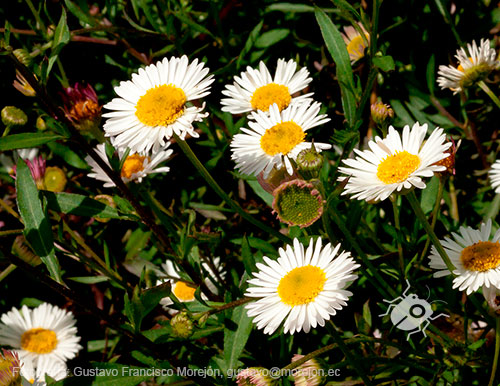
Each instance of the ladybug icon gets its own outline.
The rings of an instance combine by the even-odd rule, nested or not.
[[[411,287],[407,279],[406,281],[407,287],[401,296],[396,298],[391,301],[384,299],[383,301],[390,304],[386,312],[386,313],[378,315],[382,317],[390,314],[391,321],[395,327],[404,331],[410,331],[407,337],[407,341],[411,335],[420,331],[426,336],[425,330],[431,322],[429,321],[436,319],[441,316],[449,317],[449,315],[443,313],[433,316],[433,311],[430,304],[427,300],[421,299],[414,293],[407,295]]]

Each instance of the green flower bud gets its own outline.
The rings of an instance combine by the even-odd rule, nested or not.
[[[26,49],[21,48],[19,49],[15,49],[13,52],[13,53],[18,60],[27,67],[31,64],[32,59],[30,54],[29,53]]]
[[[382,125],[390,123],[394,117],[394,112],[392,108],[387,104],[383,104],[382,102],[378,102],[371,105],[371,115],[374,122],[378,125]]]
[[[17,236],[12,246],[12,253],[27,263],[33,266],[37,266],[42,263],[41,259],[30,250],[26,243],[24,236]]]
[[[94,199],[102,203],[112,207],[116,209],[116,204],[111,196],[103,194],[102,195],[98,195],[94,197]],[[112,219],[108,218],[101,218],[97,216],[94,216],[95,220],[99,222],[104,223],[108,222]]]
[[[27,123],[28,119],[27,115],[20,109],[14,106],[6,106],[2,109],[1,114],[2,122],[7,126],[23,126]]]
[[[60,192],[64,191],[65,185],[66,187],[67,180],[66,176],[63,170],[58,167],[47,167],[44,176],[43,181],[45,189],[46,190],[54,192]]]
[[[42,116],[39,116],[36,121],[36,128],[41,131],[45,131],[47,129],[47,125],[46,125],[45,121]]]
[[[313,178],[317,178],[320,172],[323,165],[323,156],[318,152],[316,150],[313,143],[310,149],[302,149],[297,156],[296,161],[299,172],[302,176],[304,178],[308,180]]]
[[[172,334],[174,337],[186,339],[190,337],[193,333],[193,322],[187,314],[186,312],[178,312],[171,320]]]

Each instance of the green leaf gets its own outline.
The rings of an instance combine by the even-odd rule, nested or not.
[[[87,277],[71,277],[67,279],[84,284],[93,284],[102,282],[110,280],[109,279],[109,278],[105,276],[91,276]]]
[[[140,295],[140,301],[143,307],[143,317],[153,310],[159,303],[161,299],[170,295],[171,290],[171,286],[169,282],[167,282],[162,284],[148,289],[143,291]]]
[[[35,147],[64,138],[62,136],[48,133],[22,133],[20,134],[14,134],[3,137],[0,137],[0,151],[4,151],[24,148],[28,148]]]
[[[83,195],[61,192],[62,193],[57,193],[46,191],[42,191],[43,195],[47,200],[48,208],[60,213],[71,214],[81,216],[107,218],[124,219],[133,219],[133,216],[124,215],[120,215],[117,209]]]
[[[426,189],[422,191],[421,201],[421,205],[422,209],[426,214],[432,211],[435,204],[439,187],[439,177],[434,175],[431,179],[427,185]]]
[[[427,83],[428,88],[431,95],[434,95],[436,79],[435,78],[435,57],[436,56],[432,55],[427,65],[426,75]]]
[[[52,142],[47,145],[53,153],[64,159],[66,163],[74,167],[79,169],[88,170],[89,168],[88,164],[76,153],[70,149],[66,146],[57,142]]]
[[[275,29],[266,32],[259,36],[255,43],[255,47],[260,48],[266,48],[275,44],[287,37],[291,31],[288,29]]]
[[[242,248],[241,256],[243,260],[244,268],[248,275],[252,275],[252,273],[256,270],[255,261],[253,254],[252,254],[248,240],[246,236],[244,236],[242,240],[241,246]]]
[[[25,236],[35,252],[42,260],[47,267],[52,277],[61,284],[62,282],[59,263],[55,255],[53,239],[51,227],[49,220],[42,208],[38,190],[32,176],[29,168],[23,159],[19,159],[17,164],[16,179],[17,202],[20,214],[25,226],[24,231]]]
[[[62,8],[62,13],[59,21],[53,36],[52,48],[47,67],[45,74],[46,78],[47,77],[61,50],[70,40],[71,36],[67,23],[67,19],[66,12],[64,8]]]
[[[263,20],[261,20],[254,29],[250,33],[248,38],[242,51],[241,51],[236,63],[237,68],[239,68],[240,67],[244,57],[248,52],[250,52],[256,41],[261,29],[263,25]]]
[[[232,313],[231,321],[237,325],[236,331],[231,330],[226,328],[224,331],[224,358],[228,369],[237,368],[236,364],[244,348],[252,330],[252,321],[247,315],[247,311],[242,305],[234,309]]]
[[[103,376],[96,376],[92,383],[92,386],[135,386],[152,378],[152,375],[147,375],[150,370],[134,366],[117,364],[118,363],[92,363],[92,368],[97,368],[103,373],[107,371],[107,375]],[[145,375],[141,375],[141,370]]]
[[[95,23],[92,17],[88,16],[88,11],[87,9],[85,13],[80,7],[69,0],[64,0],[64,2],[68,10],[83,24],[88,24],[95,27]]]
[[[373,64],[381,70],[385,72],[393,71],[395,68],[395,63],[392,57],[393,56],[381,56],[379,57],[377,56],[373,58]]]
[[[327,48],[337,67],[337,76],[341,91],[342,103],[346,119],[349,126],[353,128],[356,111],[356,98],[354,92],[355,89],[352,69],[348,52],[344,41],[340,32],[323,10],[316,8],[315,13],[316,18],[321,30],[321,32]]]
[[[270,193],[264,190],[257,180],[248,180],[245,182],[247,182],[255,193],[270,207],[272,207],[273,197]]]

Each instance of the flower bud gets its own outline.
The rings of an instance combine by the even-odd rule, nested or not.
[[[273,380],[270,376],[270,371],[262,367],[251,367],[244,370],[238,373],[237,378],[237,385],[242,386],[269,386],[273,384]]]
[[[318,177],[323,165],[323,156],[318,152],[316,150],[313,142],[310,149],[304,149],[298,153],[296,160],[297,167],[299,172],[303,178],[307,180]]]
[[[295,386],[317,386],[323,384],[326,380],[326,376],[327,372],[326,368],[322,362],[318,358],[314,358],[307,361],[295,368],[294,377],[294,382]],[[303,358],[303,355],[295,354],[292,359],[292,363]]]
[[[41,131],[45,131],[47,129],[47,125],[46,125],[45,121],[42,116],[39,116],[36,121],[36,128]]]
[[[110,195],[101,194],[94,197],[94,199],[106,205],[116,208],[116,204],[113,199]],[[99,222],[104,223],[108,222],[112,219],[108,218],[103,218],[96,216],[95,215],[95,220]]]
[[[378,125],[382,126],[382,125],[390,123],[394,117],[394,112],[392,108],[387,104],[383,104],[382,102],[378,102],[371,105],[371,115],[374,122]]]
[[[15,49],[13,52],[13,53],[18,60],[27,67],[31,64],[32,59],[30,54],[29,53],[26,49],[21,48],[19,49]]]
[[[187,314],[186,312],[178,312],[171,320],[172,334],[174,337],[186,339],[190,337],[193,333],[193,322]]]
[[[273,209],[280,221],[292,226],[297,225],[303,228],[309,226],[321,217],[323,210],[323,199],[319,192],[313,184],[299,179],[297,179],[281,184],[274,192]]]
[[[12,253],[27,263],[33,266],[37,266],[42,263],[41,259],[31,251],[29,247],[26,245],[26,241],[24,236],[17,236],[12,246]]]
[[[43,180],[44,184],[46,190],[54,192],[60,192],[64,191],[65,185],[66,187],[67,180],[66,176],[63,170],[58,167],[47,167],[44,176]]]
[[[13,84],[14,88],[15,88],[24,95],[27,96],[32,97],[36,96],[36,92],[35,91],[29,83],[22,75],[17,69],[16,72],[16,80],[14,80]]]
[[[23,126],[27,123],[28,119],[27,115],[20,109],[14,106],[6,106],[2,109],[1,114],[2,122],[7,126]]]

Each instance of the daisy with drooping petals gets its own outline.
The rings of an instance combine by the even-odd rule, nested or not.
[[[347,47],[348,54],[351,60],[351,64],[353,64],[360,59],[364,57],[365,53],[365,50],[368,46],[364,39],[369,43],[370,39],[370,35],[368,33],[361,23],[357,23],[365,35],[365,39],[363,37],[353,26],[344,27],[344,32],[346,32],[341,34]]]
[[[194,284],[188,283],[182,280],[178,269],[171,260],[167,260],[162,266],[164,273],[164,279],[170,280],[171,286],[171,291],[180,302],[191,302],[196,300],[195,295],[197,288]],[[204,283],[212,293],[217,294],[218,290],[215,284],[218,280],[218,276],[223,280],[226,274],[223,270],[220,258],[217,257],[213,259],[213,267],[218,271],[218,275],[214,273],[212,266],[205,262],[201,264],[202,272],[202,277],[205,277]],[[178,310],[171,310],[168,306],[174,303],[168,296],[160,300],[160,304],[167,310],[176,312]],[[204,300],[209,300],[203,293],[201,295]]]
[[[284,319],[284,332],[292,334],[303,330],[307,333],[318,325],[324,326],[325,320],[329,320],[331,315],[335,315],[338,310],[347,305],[346,301],[352,293],[344,289],[347,283],[356,279],[358,275],[351,273],[359,266],[350,256],[350,252],[343,252],[335,259],[340,247],[340,243],[334,248],[328,243],[323,249],[320,237],[315,243],[311,238],[307,251],[297,239],[293,239],[293,246],[287,245],[286,249],[280,248],[279,253],[280,257],[275,261],[264,255],[265,264],[257,263],[257,267],[260,271],[254,274],[254,278],[248,281],[252,286],[247,289],[246,296],[261,298],[254,302],[246,305],[249,317],[253,317],[258,329],[264,328],[264,333],[271,334],[279,327]]]
[[[113,111],[102,115],[108,119],[103,127],[108,137],[115,137],[114,144],[118,147],[129,147],[132,153],[150,151],[157,152],[175,132],[182,139],[188,134],[194,137],[200,136],[194,130],[192,122],[201,120],[209,114],[202,112],[205,107],[188,106],[187,102],[204,97],[209,94],[209,88],[214,80],[212,75],[206,76],[210,70],[204,67],[204,63],[199,63],[196,58],[190,65],[186,55],[179,58],[173,57],[169,60],[164,59],[143,69],[139,69],[138,73],[132,75],[132,81],[123,81],[114,90],[119,95],[103,107]]]
[[[236,163],[236,167],[243,173],[258,176],[261,171],[266,179],[274,166],[279,169],[285,165],[288,174],[293,174],[293,168],[290,159],[294,160],[300,151],[311,147],[311,143],[304,141],[307,130],[330,121],[327,115],[318,115],[322,104],[318,102],[311,104],[292,105],[281,112],[276,104],[272,105],[269,110],[269,115],[261,111],[251,113],[253,120],[248,122],[250,129],[242,128],[243,133],[235,135],[231,143],[232,158]],[[331,145],[323,143],[314,143],[315,147],[318,151],[330,149]]]
[[[241,73],[240,77],[234,76],[235,82],[231,85],[226,85],[226,89],[222,93],[230,98],[225,98],[221,100],[222,110],[235,114],[244,113],[259,110],[267,112],[272,104],[277,104],[280,112],[293,103],[312,103],[311,93],[296,97],[292,97],[293,94],[307,87],[311,80],[307,68],[302,68],[296,73],[297,63],[291,59],[287,62],[283,59],[279,59],[274,78],[272,78],[265,64],[261,60],[258,70],[247,67],[246,71]]]
[[[169,171],[170,167],[156,167],[161,163],[169,158],[173,152],[171,149],[167,149],[170,144],[168,141],[166,146],[151,156],[141,153],[137,153],[128,155],[122,166],[121,175],[122,180],[126,183],[133,181],[140,183],[144,177],[150,174],[157,173],[165,173]],[[115,185],[109,177],[91,156],[86,156],[85,161],[91,166],[92,172],[88,176],[104,182],[104,187],[114,187]],[[109,165],[109,161],[106,154],[105,148],[105,144],[98,144],[95,150],[97,154]],[[121,160],[125,152],[124,148],[118,148],[118,153]]]
[[[453,288],[457,288],[461,291],[465,290],[468,295],[483,286],[500,288],[500,230],[498,230],[491,239],[491,220],[488,220],[486,224],[482,223],[479,231],[470,227],[460,227],[459,233],[452,233],[454,240],[448,237],[440,241],[450,259],[451,263],[457,268],[452,272],[456,276],[453,281]],[[431,250],[429,267],[440,271],[434,273],[434,277],[441,277],[451,274],[440,256],[434,246]]]
[[[351,198],[356,198],[360,200],[384,200],[394,192],[399,192],[416,187],[422,189],[426,187],[421,177],[432,177],[434,172],[446,170],[445,166],[435,164],[450,155],[445,151],[451,146],[450,142],[446,143],[446,137],[442,129],[436,128],[423,145],[427,130],[427,124],[421,125],[417,122],[413,126],[411,130],[408,125],[404,127],[402,137],[391,125],[386,139],[378,137],[368,143],[371,150],[361,151],[354,149],[358,156],[354,159],[349,159],[342,161],[349,167],[340,167],[339,171],[349,177],[340,177],[339,182],[348,179],[346,187],[342,194],[354,194]]]
[[[20,311],[15,308],[1,316],[0,331],[0,345],[10,346],[18,352],[21,360],[25,363],[31,361],[34,367],[38,366],[40,358],[44,357],[50,361],[64,361],[74,358],[77,352],[82,348],[78,343],[81,339],[76,334],[75,320],[72,313],[47,303],[44,303],[34,309],[23,306]]]
[[[490,174],[491,185],[494,190],[495,188],[495,193],[500,193],[500,160],[496,160],[491,167]]]
[[[46,384],[45,380],[47,375],[56,381],[61,380],[67,377],[68,370],[65,362],[57,360],[51,360],[45,357],[41,357],[38,362],[38,364],[35,368],[32,363],[28,361],[22,363],[20,374],[31,384],[35,386],[45,386]]]
[[[438,85],[443,89],[450,88],[455,94],[469,87],[486,78],[491,72],[500,66],[495,49],[491,48],[489,40],[485,39],[481,39],[479,48],[474,40],[472,44],[467,44],[468,53],[462,48],[458,49],[455,56],[459,63],[458,67],[441,65],[440,64],[438,74],[441,75],[437,80]]]

